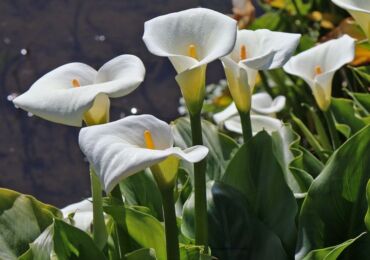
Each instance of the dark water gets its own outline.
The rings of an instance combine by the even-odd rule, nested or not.
[[[0,186],[36,196],[39,200],[61,206],[74,202],[90,195],[88,165],[84,160],[77,143],[79,129],[56,124],[34,117],[30,117],[23,110],[16,110],[8,98],[14,93],[24,93],[34,81],[47,72],[56,67],[69,62],[76,61],[84,62],[98,68],[108,60],[120,54],[128,53],[137,55],[143,60],[147,70],[146,80],[133,94],[112,102],[111,120],[115,120],[124,114],[128,115],[133,107],[137,108],[138,113],[151,113],[167,121],[176,118],[178,101],[180,93],[175,81],[173,68],[166,59],[152,56],[146,49],[141,39],[143,32],[143,24],[146,20],[162,14],[198,6],[208,7],[224,13],[231,13],[231,0],[106,0],[1,0],[0,5],[0,157]],[[215,82],[224,75],[218,63],[217,64],[209,66],[208,83]]]

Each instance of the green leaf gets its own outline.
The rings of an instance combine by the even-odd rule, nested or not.
[[[19,256],[19,260],[24,260],[43,259],[47,259],[51,258],[52,255],[55,256],[55,254],[53,251],[53,225],[50,225],[49,227],[42,232],[38,238],[29,245],[30,249],[25,252],[20,258]]]
[[[352,94],[354,98],[358,103],[359,107],[360,105],[361,107],[368,116],[370,113],[370,94],[368,93],[352,93]]]
[[[313,5],[314,0],[294,0],[301,15],[307,15],[310,11]]]
[[[192,191],[192,187],[190,178],[188,173],[185,169],[181,168],[179,168],[177,178],[177,183],[175,187],[175,199],[176,203],[175,207],[178,209],[182,209],[183,205],[189,197]]]
[[[310,252],[307,256],[302,259],[304,260],[336,260],[340,255],[348,246],[352,245],[355,241],[361,237],[365,234],[365,232],[353,239],[350,239],[338,245],[326,248],[314,250]]]
[[[353,238],[366,231],[364,221],[364,217],[367,210],[366,193],[366,184],[370,176],[370,161],[367,156],[370,154],[370,126],[367,126],[352,137],[339,148],[332,156],[319,176],[313,182],[304,201],[301,212],[299,222],[299,232],[298,251],[296,258],[301,259],[311,251],[316,249],[334,246]],[[370,253],[370,237],[366,235],[347,249],[350,259],[365,259]]]
[[[212,258],[213,257],[205,254],[203,254],[203,252],[204,248],[201,246],[191,245],[187,245],[181,244],[180,247],[180,259],[183,260],[211,260]]]
[[[135,205],[142,206],[146,207],[150,209],[150,214],[160,220],[163,220],[162,205],[162,201],[160,192],[156,183],[152,175],[149,171],[143,171],[139,173],[131,176],[120,182],[120,188],[122,193],[125,198],[125,203],[128,205]]]
[[[285,249],[289,255],[294,255],[296,232],[295,218],[298,210],[296,201],[292,192],[286,183],[283,171],[279,162],[274,155],[273,150],[274,148],[272,138],[264,131],[259,133],[242,146],[231,161],[226,170],[223,180],[226,184],[230,185],[240,191],[246,197],[250,210],[268,227],[280,238]]]
[[[298,45],[299,52],[302,52],[311,48],[315,46],[316,43],[310,36],[306,35],[302,35],[302,38],[301,36],[299,47]]]
[[[33,197],[32,196],[24,195],[14,191],[6,189],[0,189],[0,259],[15,259],[22,254],[29,248],[29,244],[37,238],[52,222],[54,217],[61,217],[61,213],[57,208],[40,202]]]
[[[131,207],[115,206],[105,206],[104,211],[108,214],[112,216],[115,221],[127,231],[131,238],[135,240],[139,245],[145,248],[154,248],[156,255],[159,260],[166,259],[165,237],[163,225],[157,219],[152,216],[141,211],[139,211]]]
[[[299,128],[305,137],[307,141],[311,146],[322,161],[326,161],[326,157],[324,148],[321,145],[312,133],[303,122],[302,120],[297,117],[292,113],[291,112],[291,117],[292,119]]]
[[[369,83],[370,83],[370,67],[368,66],[363,66],[361,67],[351,67],[351,70],[355,73],[364,81],[365,81],[364,84]]]
[[[143,248],[132,252],[125,255],[126,258],[124,259],[129,260],[156,260],[155,251],[152,249],[147,248]]]
[[[284,259],[288,259],[280,239],[270,229],[254,216],[251,210],[247,208],[247,202],[242,193],[228,185],[218,182],[210,181],[207,186],[207,198],[209,239],[212,255],[220,259],[234,260],[247,259],[254,259],[265,260],[273,259],[277,260]],[[194,237],[194,193],[184,206],[182,231],[190,237]]]
[[[278,12],[268,12],[266,13],[254,20],[254,21],[250,27],[251,30],[263,29],[276,30],[277,30],[281,21],[281,14]]]
[[[283,171],[284,177],[286,182],[290,188],[295,194],[306,193],[313,180],[312,173],[311,175],[305,171],[307,168],[304,163],[304,159],[309,157],[309,152],[305,151],[306,157],[304,157],[304,153],[299,145],[300,140],[300,136],[293,131],[291,127],[286,125],[277,131],[272,133],[273,147],[273,151],[274,155],[281,167]],[[311,157],[308,162],[316,163]],[[300,169],[299,171],[296,169]]]
[[[52,255],[58,259],[63,260],[76,259],[80,259],[103,260],[107,258],[104,255],[98,248],[90,236],[81,230],[68,224],[61,220],[55,219],[53,224],[46,229],[30,246],[30,248],[19,260],[38,259],[49,259]]]
[[[211,123],[207,121],[203,120],[202,122],[203,140],[205,146],[209,148],[209,153],[207,157],[207,175],[208,179],[213,180],[217,180],[221,179],[224,172],[225,172],[226,166],[232,156],[234,151],[239,147],[234,140],[223,134],[219,132],[216,126]],[[190,123],[188,118],[180,118],[173,122],[173,126],[175,141],[176,146],[183,148],[191,147],[192,145],[191,132]],[[192,178],[193,174],[193,165],[190,163],[183,163],[183,166]]]
[[[366,191],[366,197],[368,205],[367,214],[366,212],[365,219],[365,224],[367,228],[368,231],[370,231],[370,179],[367,184]]]
[[[357,114],[354,108],[354,104],[352,100],[341,98],[332,98],[332,101],[331,106],[336,122],[341,125],[346,125],[351,129],[350,134],[351,135],[352,135],[361,129],[365,126],[365,123],[357,116],[355,115]],[[347,138],[349,137],[348,135]]]
[[[320,174],[324,167],[324,164],[319,160],[310,152],[303,147],[299,145],[299,152],[301,152],[303,156],[296,156],[296,159],[292,161],[290,169],[294,168],[296,169],[298,168],[303,170],[315,178],[316,177]]]

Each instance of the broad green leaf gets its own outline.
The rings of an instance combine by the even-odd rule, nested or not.
[[[55,207],[40,202],[33,197],[32,196],[24,195],[14,191],[6,189],[0,189],[0,259],[15,259],[29,249],[29,244],[37,238],[53,221],[53,217],[61,217],[61,212]]]
[[[286,125],[277,131],[272,133],[273,147],[273,152],[275,157],[280,165],[284,175],[285,180],[288,185],[293,192],[298,194],[307,192],[308,189],[313,179],[311,174],[305,172],[306,168],[304,168],[304,154],[301,150],[299,145],[300,137],[290,128],[292,127]],[[299,171],[295,170],[298,168],[301,170]]]
[[[366,196],[368,205],[367,212],[365,216],[365,224],[367,228],[368,231],[370,231],[370,179],[367,184],[366,191]]]
[[[298,167],[302,169],[306,172],[308,173],[315,178],[316,177],[320,174],[324,167],[324,164],[319,160],[310,152],[308,150],[301,146],[299,146],[299,151],[302,152],[302,157],[296,157],[297,159],[298,160],[294,160],[291,164],[291,168],[293,167],[297,168]]]
[[[355,114],[357,114],[354,108],[354,104],[352,100],[341,98],[332,98],[331,108],[333,112],[336,122],[342,125],[347,125],[351,130],[350,135],[352,135],[361,129],[365,126],[365,123]]]
[[[338,245],[326,248],[314,250],[309,253],[303,260],[336,260],[346,248],[352,244],[366,233],[363,233],[353,239],[350,239]]]
[[[76,259],[103,260],[107,258],[104,255],[98,248],[92,239],[88,234],[77,228],[68,224],[61,220],[55,219],[53,224],[46,229],[30,246],[30,248],[19,260],[38,259],[48,259],[52,258],[62,260]]]
[[[238,147],[235,141],[227,136],[219,132],[216,126],[211,123],[207,121],[203,120],[202,122],[203,138],[204,145],[209,148],[209,153],[207,157],[207,175],[208,179],[213,180],[217,180],[221,179],[224,172],[227,164],[231,158],[233,153]],[[192,145],[191,132],[190,123],[188,118],[180,118],[173,122],[173,130],[175,141],[176,146],[183,148],[191,147]],[[193,174],[193,165],[189,163],[183,163],[183,167],[185,168],[192,178]]]
[[[313,182],[304,201],[301,212],[299,222],[299,232],[298,251],[296,258],[300,259],[307,255],[312,250],[334,246],[353,238],[366,231],[366,227],[364,223],[364,217],[368,207],[366,200],[366,186],[367,182],[370,177],[370,161],[368,156],[370,153],[370,126],[367,126],[349,139],[334,153],[319,176]],[[370,253],[370,239],[367,234],[345,250],[351,259],[365,259]]]
[[[294,254],[296,235],[296,227],[295,220],[298,210],[296,201],[292,192],[288,186],[284,177],[284,173],[279,162],[276,158],[273,151],[274,147],[272,139],[265,131],[259,133],[240,148],[228,166],[223,179],[224,182],[238,190],[246,197],[249,207],[250,213],[255,214],[255,216],[276,234],[281,240],[286,252],[290,255]]]
[[[25,252],[22,256],[17,259],[21,260],[25,260],[42,259],[48,259],[53,257],[57,255],[53,252],[53,225],[51,225],[43,231],[38,238],[29,245],[30,249]]]
[[[288,259],[280,239],[265,225],[257,218],[247,206],[248,203],[242,193],[228,185],[218,182],[210,181],[207,186],[207,204],[208,212],[209,242],[212,255],[219,259],[236,260],[245,259],[274,260]],[[182,231],[191,237],[194,237],[194,196],[192,195],[187,202],[184,208]]]
[[[127,178],[120,182],[120,186],[122,193],[125,198],[125,203],[128,205],[134,205],[143,206],[149,208],[152,215],[158,219],[163,220],[162,206],[162,202],[160,192],[156,183],[152,175],[149,171],[143,171],[139,173],[131,176]]]
[[[127,254],[125,256],[126,258],[124,259],[129,260],[156,260],[155,251],[152,249],[147,248],[143,248]]]
[[[144,248],[153,248],[158,259],[158,260],[162,260],[166,259],[165,239],[164,228],[162,224],[157,219],[152,216],[141,211],[139,211],[131,207],[117,206],[105,206],[104,210],[107,214],[111,215],[116,222],[125,229],[126,229],[131,238],[135,240],[138,244]]]

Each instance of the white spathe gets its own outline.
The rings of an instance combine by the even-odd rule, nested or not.
[[[268,93],[264,92],[260,92],[252,95],[252,99],[251,114],[267,115],[273,117],[279,112],[285,108],[286,98],[283,96],[278,96],[273,100]],[[238,114],[238,111],[236,107],[234,102],[222,111],[218,113],[214,114],[213,119],[218,124],[233,116]]]
[[[331,102],[332,82],[335,72],[344,65],[352,61],[355,55],[355,40],[347,35],[343,35],[341,38],[329,41],[314,47],[295,56],[290,59],[283,68],[288,73],[300,77],[305,80],[310,87],[317,103],[321,110],[326,111],[329,107]],[[320,73],[316,73],[317,68],[320,68]]]
[[[183,11],[173,13],[157,17],[145,22],[143,39],[149,51],[155,55],[169,58],[178,74],[176,78],[188,107],[191,112],[199,110],[203,101],[205,93],[205,73],[207,64],[219,58],[228,54],[233,48],[235,43],[237,30],[237,21],[227,16],[212,10],[204,8],[194,8]],[[193,57],[189,52],[192,46]]]
[[[91,228],[93,221],[93,205],[92,200],[93,199],[89,198],[79,202],[75,203],[67,206],[62,209],[61,210],[64,218],[67,219],[71,218],[73,219],[73,223],[72,224],[78,228],[86,232],[91,232]]]
[[[238,109],[244,112],[248,112],[251,106],[250,99],[254,89],[257,75],[259,70],[270,70],[278,68],[284,65],[290,58],[299,43],[301,35],[288,33],[276,32],[264,29],[254,31],[248,30],[238,30],[236,43],[232,52],[221,59],[224,67],[230,91]]]
[[[275,118],[269,117],[270,116],[255,115],[251,115],[251,117],[252,134],[255,135],[259,132],[264,130],[268,133],[270,134],[275,131],[279,131],[278,130],[283,127],[283,122]],[[225,121],[224,124],[225,124],[225,128],[231,131],[239,134],[243,134],[242,130],[241,121],[239,116],[233,116]]]
[[[168,57],[178,73],[205,65],[219,58],[228,54],[233,48],[235,43],[237,28],[237,23],[234,19],[215,11],[204,8],[194,8],[187,10],[164,15],[150,20],[145,23],[143,39],[150,52],[158,56]],[[188,49],[190,45],[194,45],[196,49],[197,57],[196,59],[189,56]]]
[[[15,105],[35,115],[50,121],[67,125],[76,126],[81,126],[84,118],[102,118],[107,116],[109,105],[109,98],[116,98],[124,96],[135,90],[144,79],[145,73],[145,68],[142,62],[138,57],[131,55],[121,55],[107,62],[97,71],[93,68],[83,63],[70,63],[57,68],[48,73],[35,82],[28,91],[13,100]],[[73,81],[77,81],[81,87],[73,87]]]
[[[144,169],[157,164],[163,161],[170,156],[174,156],[192,163],[197,162],[205,158],[208,153],[208,149],[204,146],[195,146],[183,150],[178,147],[173,147],[174,143],[171,127],[167,123],[156,118],[150,115],[140,115],[138,116],[130,116],[120,120],[106,124],[87,127],[81,129],[79,136],[79,142],[81,149],[95,170],[101,181],[106,192],[109,193],[121,180],[134,174]],[[147,149],[143,133],[147,130],[150,132],[153,140],[155,149]]]
[[[370,1],[368,0],[332,0],[333,3],[342,8],[347,10],[353,17],[362,28],[369,39],[370,39]]]

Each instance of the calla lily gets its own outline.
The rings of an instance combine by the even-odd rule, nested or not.
[[[251,115],[252,134],[255,135],[259,132],[264,130],[270,134],[275,131],[278,131],[283,125],[282,121],[278,120],[278,119],[267,116],[255,115]],[[231,131],[239,134],[243,134],[242,126],[241,124],[241,120],[239,116],[233,116],[225,121],[224,124],[225,124],[225,128]]]
[[[224,67],[231,94],[238,109],[245,113],[249,112],[251,105],[251,97],[255,85],[258,70],[269,70],[281,67],[288,61],[299,43],[300,35],[287,33],[275,32],[263,29],[254,31],[246,30],[242,30],[238,31],[235,47],[231,53],[221,59]]]
[[[284,96],[278,96],[273,100],[270,95],[264,92],[256,93],[256,94],[252,95],[252,104],[251,108],[252,114],[267,115],[273,117],[285,107],[286,99]],[[233,101],[227,108],[222,111],[218,113],[214,114],[213,119],[218,124],[233,116],[238,114],[238,111],[234,102]]]
[[[171,127],[166,123],[150,115],[140,115],[138,116],[129,116],[123,119],[113,122],[101,125],[92,126],[84,128],[80,131],[79,142],[81,149],[95,170],[101,181],[106,192],[110,192],[121,180],[134,174],[146,168],[160,163],[166,160],[170,160],[169,164],[164,166],[169,168],[175,166],[177,172],[177,165],[174,158],[182,159],[193,163],[202,160],[208,154],[208,148],[201,146],[196,146],[182,150],[177,147],[173,147],[174,142]]]
[[[176,79],[180,87],[190,113],[196,113],[200,111],[204,99],[205,91],[205,73],[207,64],[219,58],[228,54],[234,46],[236,37],[237,27],[237,22],[233,19],[227,16],[212,10],[203,8],[195,8],[183,11],[160,16],[146,22],[144,32],[143,39],[150,52],[159,56],[168,57],[173,65],[178,74]]]
[[[332,0],[333,3],[342,8],[347,10],[353,17],[362,28],[369,39],[370,39],[370,2],[367,0]]]
[[[15,105],[40,117],[53,122],[74,126],[81,126],[84,119],[87,124],[96,124],[108,121],[109,113],[109,98],[116,98],[124,96],[135,90],[144,79],[145,69],[142,62],[138,57],[131,55],[121,55],[107,62],[97,72],[94,68],[82,63],[70,63],[57,68],[48,73],[35,82],[28,91],[13,100]]]
[[[82,230],[87,232],[91,232],[91,229],[93,221],[93,205],[91,197],[90,199],[86,199],[80,202],[69,205],[61,209],[64,218],[67,219],[72,218],[73,220],[73,225]]]
[[[324,111],[328,110],[331,102],[332,82],[335,72],[344,65],[350,62],[354,59],[355,51],[355,40],[347,35],[341,36],[341,38],[329,41],[312,48],[293,57],[289,61],[284,67],[284,70],[288,73],[295,75],[304,79],[311,89],[318,105],[321,110]]]

